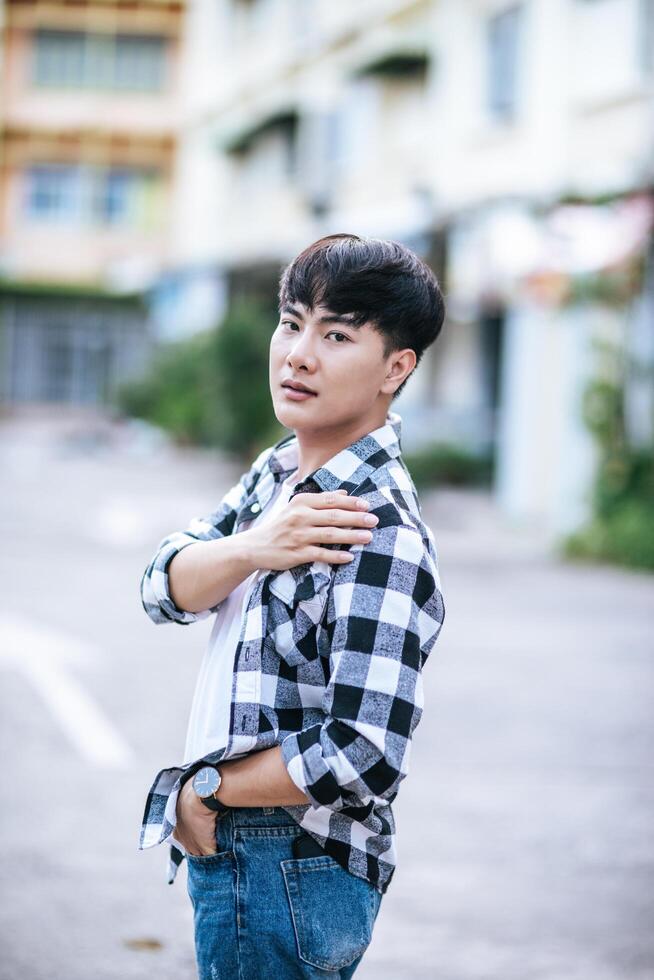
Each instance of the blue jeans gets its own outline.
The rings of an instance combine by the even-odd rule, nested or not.
[[[369,944],[382,897],[380,891],[363,879],[353,876],[328,855],[293,859],[291,842],[303,831],[282,808],[236,808],[217,820],[217,854],[197,857],[187,855],[187,886],[194,912],[196,958],[200,980],[316,980],[347,980],[352,976]]]

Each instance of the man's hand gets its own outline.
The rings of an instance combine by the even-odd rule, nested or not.
[[[296,785],[290,777],[283,759],[280,745],[268,749],[255,752],[243,757],[220,763],[221,783],[216,796],[226,807],[285,806],[308,804],[310,800]],[[192,786],[192,779],[188,779],[181,788],[176,806],[177,824],[173,836],[192,856],[206,856],[216,853],[216,819],[222,819],[224,815],[211,810],[202,803]]]
[[[220,819],[220,814],[211,810],[202,803],[192,786],[192,778],[184,783],[178,797],[176,810],[177,818],[177,825],[173,835],[176,840],[183,845],[186,852],[194,856],[204,856],[216,853],[216,818]]]
[[[274,520],[257,525],[239,535],[243,544],[247,538],[252,565],[258,569],[284,570],[309,562],[321,561],[329,563],[344,564],[352,560],[353,555],[347,551],[325,549],[324,544],[368,544],[372,538],[371,528],[379,522],[377,517],[367,513],[370,505],[363,499],[347,495],[346,490],[333,492],[297,494],[280,512]]]

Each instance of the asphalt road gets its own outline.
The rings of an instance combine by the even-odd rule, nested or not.
[[[440,490],[425,498],[425,510],[437,541],[447,613],[445,627],[425,669],[426,709],[414,740],[412,767],[397,800],[399,866],[378,917],[373,942],[356,977],[378,980],[640,980],[654,977],[654,786],[653,781],[654,577],[606,567],[570,566],[555,560],[540,533],[506,527],[483,494]],[[147,433],[49,413],[0,422],[1,563],[0,636],[2,759],[1,980],[194,980],[191,908],[183,869],[172,887],[165,882],[165,847],[139,852],[136,847],[145,797],[156,771],[180,760],[195,677],[211,626],[210,620],[190,627],[154,626],[141,610],[139,578],[160,537],[215,505],[236,472],[209,454],[158,447]]]

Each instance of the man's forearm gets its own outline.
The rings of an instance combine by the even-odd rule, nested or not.
[[[173,559],[168,570],[170,595],[173,601],[179,608],[192,613],[201,612],[214,607],[225,598],[256,569],[247,531],[214,540],[197,542],[182,549]]]
[[[296,785],[290,777],[283,759],[280,746],[254,753],[243,758],[226,762],[219,766],[222,777],[221,785],[216,797],[226,805],[234,807],[243,806],[277,806],[306,804],[310,802],[308,798]]]

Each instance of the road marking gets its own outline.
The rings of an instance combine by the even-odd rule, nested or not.
[[[31,682],[78,753],[89,762],[100,768],[125,769],[130,766],[133,756],[131,748],[94,699],[70,673],[68,667],[71,662],[79,663],[100,655],[98,649],[60,631],[22,622],[12,617],[3,615],[0,618],[0,666],[18,670]]]

